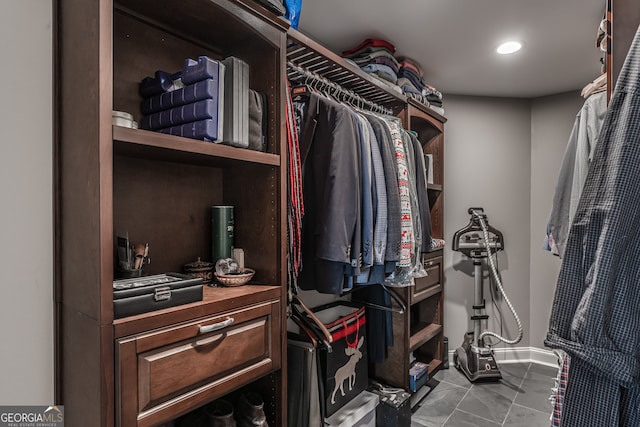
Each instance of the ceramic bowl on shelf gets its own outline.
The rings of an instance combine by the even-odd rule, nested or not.
[[[224,286],[231,287],[244,285],[251,280],[255,273],[254,269],[246,268],[241,272],[226,274],[222,274],[214,273],[216,278],[218,282]]]

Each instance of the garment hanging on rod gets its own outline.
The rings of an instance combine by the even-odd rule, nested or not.
[[[287,158],[288,162],[287,199],[287,220],[288,254],[287,258],[288,290],[289,302],[292,295],[297,292],[297,279],[302,266],[302,220],[304,216],[304,204],[302,192],[302,175],[298,136],[298,127],[295,119],[294,108],[290,94],[290,90],[289,85],[286,86],[287,100],[286,118],[287,132]]]
[[[326,328],[322,322],[317,318],[312,310],[301,300],[299,296],[294,295],[291,302],[292,307],[296,307],[299,306],[303,311],[298,313],[304,312],[313,323],[314,328],[316,328],[320,331],[322,336],[329,344],[333,341],[330,332]]]
[[[326,293],[340,294],[345,287],[350,289],[351,283],[343,285],[344,277],[359,276],[361,267],[370,267],[367,257],[371,250],[371,216],[367,217],[367,209],[371,210],[371,193],[362,191],[363,185],[370,186],[373,181],[366,176],[363,182],[364,165],[362,151],[366,146],[361,140],[376,133],[370,122],[363,117],[364,112],[355,112],[351,108],[309,91],[299,102],[305,104],[295,112],[305,116],[300,120],[300,149],[303,168],[304,203],[308,208],[303,221],[303,263],[301,289],[313,289]],[[422,184],[426,181],[421,145],[413,143],[410,134],[402,129],[398,119],[375,115],[366,118],[381,121],[387,135],[394,131],[395,137],[378,138],[377,144],[390,143],[390,147],[379,146],[380,150],[397,163],[389,166],[389,171],[378,168],[385,176],[385,183],[392,183],[390,193],[397,202],[391,206],[375,206],[388,209],[388,218],[398,220],[405,218],[405,234],[400,228],[391,230],[397,239],[386,246],[389,256],[383,260],[395,263],[402,260],[394,274],[384,280],[386,284],[394,286],[407,286],[412,284],[412,272],[421,270],[420,253],[431,247],[421,242],[431,242],[431,236],[412,230],[430,231],[430,218],[427,192],[416,190],[416,177],[420,176]],[[404,243],[403,257],[398,259],[401,243]],[[402,152],[396,153],[398,145],[402,147]],[[403,199],[398,201],[400,189]],[[397,160],[402,155],[402,164]],[[366,283],[358,280],[352,283]]]
[[[348,105],[336,101],[338,91],[325,79],[299,75],[298,81],[310,87],[302,94],[294,95],[294,109],[299,127],[300,158],[303,166],[303,190],[305,209],[303,221],[303,266],[299,280],[300,288],[338,295],[357,284],[362,273],[369,284],[385,284],[385,275],[391,273],[411,283],[412,272],[420,261],[424,246],[413,239],[410,262],[399,270],[396,265],[399,259],[401,238],[401,206],[395,144],[402,144],[406,158],[404,179],[413,185],[405,185],[405,205],[415,212],[416,229],[422,226],[422,217],[429,224],[420,235],[426,243],[431,241],[429,207],[426,189],[419,196],[417,176],[421,176],[422,185],[427,185],[421,144],[400,126],[399,119],[354,107],[355,101]],[[386,348],[393,343],[391,317],[391,297],[378,286],[363,286],[359,299],[370,304],[367,324],[376,327],[368,346],[372,359],[381,362],[386,358]],[[370,212],[368,216],[363,215],[363,208],[377,212],[387,210],[386,226],[375,232],[383,217]],[[367,266],[365,253],[371,254],[371,248],[366,247],[374,241],[374,264]],[[392,122],[397,134],[393,140],[387,123]],[[380,203],[382,193],[387,195],[386,202]],[[371,188],[371,192],[362,190],[363,185]],[[369,237],[373,226],[373,240]],[[422,203],[418,200],[420,196],[425,198]],[[378,183],[376,177],[385,178]],[[397,274],[405,270],[407,275]]]
[[[590,95],[601,92],[606,90],[607,82],[607,73],[603,73],[582,89],[581,94],[586,100]]]
[[[371,359],[379,363],[386,359],[388,346],[393,345],[391,312],[407,310],[403,304],[391,305],[393,296],[384,288],[383,283],[406,286],[413,283],[413,273],[423,269],[420,254],[431,250],[431,228],[424,156],[420,142],[401,127],[400,121],[392,112],[321,76],[295,64],[288,63],[288,76],[300,86],[291,89],[294,100],[295,121],[299,126],[300,160],[303,166],[303,182],[306,211],[303,230],[303,265],[299,282],[301,289],[313,289],[324,293],[341,294],[345,289],[362,288],[357,298],[367,307],[367,328],[373,327],[368,346]],[[413,232],[405,235],[406,265],[398,266],[402,237],[399,179],[403,180],[403,206],[414,214],[404,217],[411,221]],[[398,143],[402,146],[403,162],[402,173],[398,174],[399,163],[396,152]],[[342,202],[337,205],[331,204],[336,194],[325,187],[329,182],[333,190],[345,193],[336,195]],[[336,228],[331,219],[345,222]],[[341,235],[342,230],[350,230],[348,236]],[[391,129],[395,130],[395,139],[391,135]],[[328,235],[334,242],[324,240]],[[323,218],[330,218],[328,225]],[[359,286],[369,283],[375,286]]]
[[[557,282],[545,346],[565,350],[571,357],[561,419],[562,427],[603,426],[640,426],[640,366],[638,359],[640,344],[640,317],[638,313],[638,254],[640,250],[640,223],[638,212],[640,201],[640,171],[638,164],[640,155],[640,28],[635,36],[613,92],[567,242],[566,252]]]
[[[563,258],[571,224],[575,215],[590,165],[607,110],[606,97],[606,92],[599,92],[588,97],[577,114],[574,123],[564,154],[558,178],[551,211],[548,220],[544,248]]]
[[[399,308],[397,309],[365,301],[351,299],[352,302],[356,302],[362,304],[367,307],[384,311],[402,314],[406,311],[406,305],[402,301],[399,296],[394,293],[391,289],[387,288],[384,284],[379,284],[385,294],[389,295],[393,301],[395,301]],[[350,295],[360,290],[365,290],[369,288],[362,286],[358,286],[342,294],[342,296]]]

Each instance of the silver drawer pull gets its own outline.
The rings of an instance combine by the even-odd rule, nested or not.
[[[426,261],[422,263],[425,268],[428,268],[434,265],[434,262],[432,261]]]
[[[227,317],[227,319],[221,322],[206,326],[200,326],[199,329],[199,333],[202,334],[208,333],[217,330],[227,327],[233,324],[235,320],[235,319],[231,317]]]

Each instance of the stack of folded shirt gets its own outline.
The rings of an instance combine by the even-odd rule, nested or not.
[[[420,95],[422,94],[422,90],[425,86],[422,69],[420,67],[415,61],[405,57],[400,57],[398,62],[399,66],[397,86],[398,84],[405,93],[412,93]]]
[[[342,56],[354,63],[364,71],[369,74],[373,75],[389,83],[396,84],[399,70],[398,62],[394,56],[395,48],[391,43],[383,40],[369,38],[365,40],[359,45],[354,48],[342,52]]]
[[[397,84],[402,90],[407,97],[412,98],[429,106],[441,114],[445,114],[442,105],[442,93],[433,87],[425,83],[422,69],[416,61],[406,57],[397,58],[399,67]]]

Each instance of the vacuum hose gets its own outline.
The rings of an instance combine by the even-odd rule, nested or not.
[[[503,287],[492,256],[491,255],[491,250],[489,244],[489,235],[487,227],[484,221],[483,216],[473,209],[471,213],[477,217],[483,230],[484,242],[487,253],[490,266],[498,288],[515,319],[518,329],[518,334],[515,339],[511,340],[501,336],[494,332],[486,330],[482,332],[478,338],[481,341],[486,336],[491,336],[507,344],[513,345],[519,343],[523,336],[523,328],[520,320],[512,304],[506,294]]]

